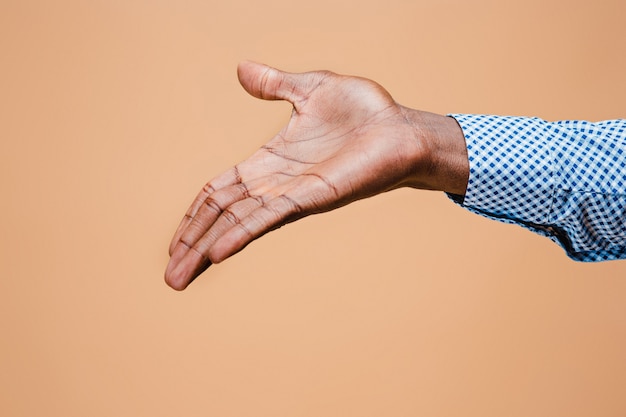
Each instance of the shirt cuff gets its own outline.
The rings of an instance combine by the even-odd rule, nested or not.
[[[506,223],[517,224],[549,238],[563,247],[570,258],[580,261],[596,261],[626,257],[626,250],[623,243],[617,245],[605,238],[608,232],[600,233],[600,228],[589,228],[596,221],[588,216],[589,208],[607,206],[607,198],[612,199],[611,206],[623,205],[623,194],[618,197],[591,189],[578,190],[575,184],[571,184],[571,174],[589,166],[590,161],[585,160],[585,152],[568,152],[573,143],[580,143],[574,132],[580,129],[564,129],[558,122],[550,123],[538,118],[480,115],[450,114],[459,124],[464,133],[468,154],[470,173],[465,196],[448,195],[454,202],[477,214]],[[616,198],[621,198],[621,202],[614,202]],[[617,220],[624,219],[618,215]]]

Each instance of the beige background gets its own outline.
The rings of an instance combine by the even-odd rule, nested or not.
[[[52,1],[0,0],[0,181],[1,190],[0,369],[0,416],[23,416],[611,416],[626,416],[626,262],[579,264],[568,260],[559,247],[518,227],[498,224],[463,211],[439,193],[401,190],[293,224],[265,237],[228,261],[209,270],[183,294],[167,289],[162,279],[168,242],[184,211],[204,182],[249,154],[277,131],[290,115],[288,104],[262,102],[247,96],[237,83],[235,67],[241,59],[255,59],[292,71],[324,68],[371,77],[385,86],[401,104],[433,111],[534,115],[549,119],[581,118],[599,120],[626,116],[626,7],[623,1],[352,0],[136,1]]]

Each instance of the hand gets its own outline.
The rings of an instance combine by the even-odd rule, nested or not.
[[[368,79],[338,75],[327,71],[298,74],[287,73],[257,63],[245,62],[238,66],[239,83],[253,96],[268,100],[287,100],[294,106],[290,121],[276,136],[249,158],[207,183],[195,199],[178,227],[170,246],[170,260],[165,273],[166,282],[174,289],[181,290],[213,263],[218,263],[238,252],[255,239],[283,225],[311,214],[329,211],[354,201],[403,186],[443,190],[463,194],[467,181],[467,159],[462,132],[453,119],[409,109],[396,103],[385,89]]]

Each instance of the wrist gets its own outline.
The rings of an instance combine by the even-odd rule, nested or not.
[[[423,151],[421,157],[416,160],[416,166],[420,167],[410,180],[408,185],[414,188],[437,190],[443,191],[453,194],[464,195],[466,190],[469,176],[469,165],[466,144],[462,129],[454,118],[427,112],[403,108],[404,117],[412,127],[414,136],[420,143],[420,147]]]

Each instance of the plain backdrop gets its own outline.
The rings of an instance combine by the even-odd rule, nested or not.
[[[0,406],[1,416],[221,416],[361,417],[440,416],[626,416],[626,261],[584,265],[569,260],[558,246],[521,228],[485,220],[454,205],[442,193],[399,190],[327,214],[310,217],[269,234],[223,264],[214,266],[182,293],[171,291],[163,282],[169,240],[189,203],[204,183],[261,146],[289,119],[289,104],[252,99],[237,85],[236,64],[249,58],[292,71],[327,69],[376,79],[403,105],[437,112],[494,113],[595,121],[626,116],[626,6],[623,1],[533,0],[322,0],[308,1],[204,0],[0,0]]]

